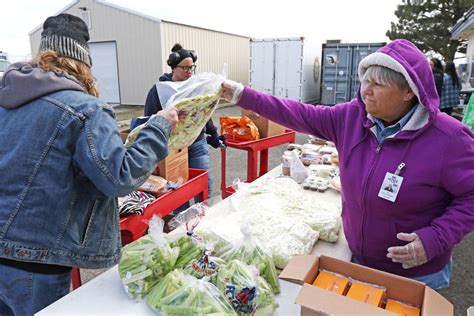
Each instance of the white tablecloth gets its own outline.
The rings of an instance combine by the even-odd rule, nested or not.
[[[56,302],[36,314],[40,316],[53,315],[155,315],[157,314],[143,302],[136,302],[129,299],[122,286],[118,272],[118,266],[114,267],[95,278]],[[300,307],[293,303],[301,286],[296,284],[280,280],[281,293],[275,297],[280,306],[275,315],[300,315]],[[336,243],[330,243],[318,241],[313,249],[312,254],[318,255],[323,254],[346,261],[350,260],[351,254],[344,235],[341,229],[340,237]],[[323,193],[308,191],[308,194],[315,194],[323,199],[340,205],[340,194],[334,190],[329,190]],[[281,174],[281,167],[276,167],[261,178],[272,177]],[[229,199],[225,199],[219,203],[216,207],[224,207],[229,203]]]

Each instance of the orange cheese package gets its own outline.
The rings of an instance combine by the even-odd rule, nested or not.
[[[249,118],[245,116],[239,117],[228,117],[224,116],[220,118],[221,134],[225,135],[226,139],[234,141],[245,141],[258,140],[260,137],[259,132],[256,126]]]
[[[325,270],[321,270],[312,285],[331,291],[341,295],[345,295],[350,285],[350,279],[339,274]]]
[[[388,298],[385,309],[399,315],[404,316],[419,316],[420,314],[420,309],[417,307],[400,302],[395,300],[389,299]]]
[[[383,300],[385,297],[386,290],[384,287],[371,284],[354,280],[353,280],[350,288],[345,297],[347,297],[372,305],[378,307],[382,305]]]

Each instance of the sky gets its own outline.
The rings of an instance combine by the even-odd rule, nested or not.
[[[390,27],[390,22],[396,22],[395,9],[403,0],[252,0],[224,1],[218,0],[108,0],[108,2],[161,19],[191,25],[257,38],[299,37],[304,36],[307,41],[320,44],[329,39],[338,39],[348,43],[386,42],[390,40],[384,35]],[[47,17],[58,13],[73,1],[65,0],[2,0],[0,19],[0,51],[7,52],[12,61],[28,59],[30,55],[30,46],[28,33],[43,23]]]

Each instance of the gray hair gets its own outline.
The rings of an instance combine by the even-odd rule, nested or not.
[[[373,65],[368,67],[363,77],[363,80],[373,80],[387,86],[396,86],[402,89],[411,89],[406,79],[402,74],[384,66]]]

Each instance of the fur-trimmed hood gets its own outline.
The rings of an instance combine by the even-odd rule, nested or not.
[[[434,119],[439,111],[439,100],[431,68],[426,57],[414,44],[407,40],[401,39],[394,41],[379,49],[374,53],[367,56],[360,62],[358,70],[358,76],[362,79],[366,71],[370,66],[377,65],[386,67],[402,74],[417,97],[421,106],[418,106],[413,116],[403,129],[405,131],[411,131],[420,129]],[[359,86],[357,97],[360,103],[364,105],[361,95],[361,91]],[[368,113],[368,118],[373,121],[372,116]]]

